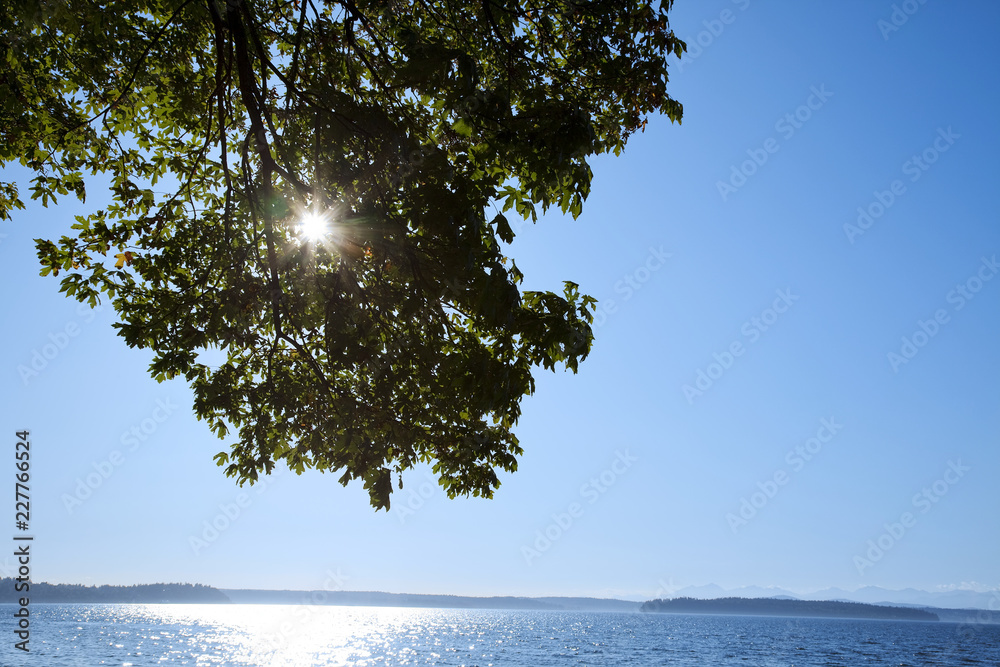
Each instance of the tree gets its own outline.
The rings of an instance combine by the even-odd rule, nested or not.
[[[102,295],[111,299],[120,321],[114,325],[129,346],[152,350],[151,374],[160,381],[182,375],[193,386],[195,412],[223,440],[234,430],[237,440],[215,460],[242,484],[270,471],[278,460],[300,473],[308,467],[341,472],[340,483],[361,478],[375,508],[388,508],[394,477],[419,462],[430,462],[448,495],[491,495],[500,483],[495,470],[515,471],[522,450],[513,431],[523,398],[534,390],[533,367],[575,369],[591,348],[592,299],[567,281],[561,294],[519,290],[522,274],[502,249],[515,238],[506,211],[529,221],[551,206],[578,216],[590,188],[589,155],[620,151],[653,111],[680,122],[682,107],[667,95],[667,56],[685,50],[668,26],[669,0],[656,7],[641,1],[419,0],[409,3],[348,0],[17,0],[0,15],[5,67],[0,75],[1,165],[18,162],[33,171],[30,196],[46,204],[71,193],[83,201],[87,183],[108,184],[110,204],[76,219],[71,235],[36,242],[43,273],[61,277],[61,292],[94,305]],[[0,218],[23,206],[16,182],[0,183]]]

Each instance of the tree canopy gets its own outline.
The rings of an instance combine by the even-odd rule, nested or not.
[[[281,460],[297,473],[312,467],[362,481],[375,508],[388,508],[394,479],[419,462],[430,463],[447,494],[493,496],[499,470],[514,471],[522,450],[514,433],[522,398],[534,391],[533,369],[576,368],[592,348],[592,299],[567,280],[560,293],[520,290],[522,274],[503,249],[515,236],[507,214],[531,221],[550,207],[578,216],[591,187],[590,155],[620,151],[652,112],[681,120],[682,106],[667,95],[667,57],[685,50],[668,25],[669,0],[656,5],[635,0],[385,0],[14,0],[0,14],[0,166],[18,162],[33,173],[29,183],[0,182],[0,220],[24,206],[18,185],[46,205],[70,194],[84,201],[87,185],[110,188],[102,207],[79,217],[60,240],[36,240],[42,273],[60,277],[63,293],[92,305],[108,297],[119,316],[115,327],[129,346],[152,350],[151,374],[159,381],[183,375],[193,388],[195,413],[231,448],[215,456],[228,475],[251,483]]]

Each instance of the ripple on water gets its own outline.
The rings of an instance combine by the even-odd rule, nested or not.
[[[108,665],[142,667],[154,665],[308,667],[313,666],[468,665],[487,666],[652,665],[758,665],[762,667],[828,665],[1000,665],[1000,626],[977,626],[975,633],[960,633],[956,624],[747,617],[489,610],[458,610],[276,605],[36,605],[32,610],[32,652],[29,661],[9,644],[0,646],[0,664],[13,667]],[[12,615],[0,610],[2,630],[10,637]]]

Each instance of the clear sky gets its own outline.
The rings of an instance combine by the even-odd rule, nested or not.
[[[110,306],[95,314],[59,294],[57,280],[39,277],[32,239],[66,234],[79,205],[34,206],[0,228],[3,328],[0,367],[1,424],[10,443],[19,427],[32,429],[32,518],[35,580],[100,584],[188,581],[224,587],[314,588],[484,595],[580,595],[650,597],[690,584],[779,586],[796,591],[869,585],[926,588],[1000,585],[1000,381],[1000,230],[998,226],[1000,6],[992,2],[898,2],[782,3],[680,0],[672,15],[674,30],[691,45],[688,58],[672,70],[672,95],[685,105],[682,126],[654,118],[621,158],[595,159],[593,192],[578,221],[554,215],[522,228],[511,250],[531,289],[556,289],[568,278],[601,301],[596,347],[577,375],[538,371],[538,392],[527,399],[517,433],[526,452],[493,499],[448,499],[423,469],[408,475],[389,512],[374,513],[361,486],[342,488],[334,475],[281,473],[263,487],[239,489],[211,459],[226,447],[192,416],[190,392],[181,380],[157,385],[146,372],[149,354],[129,349],[113,332]],[[5,483],[13,485],[13,444]]]

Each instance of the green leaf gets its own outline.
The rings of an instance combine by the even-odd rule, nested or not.
[[[513,242],[514,238],[514,234],[505,216],[501,214],[497,214],[493,221],[497,234],[505,243],[509,244]]]
[[[471,137],[474,128],[464,118],[460,118],[452,124],[452,128],[460,135],[466,137]]]

